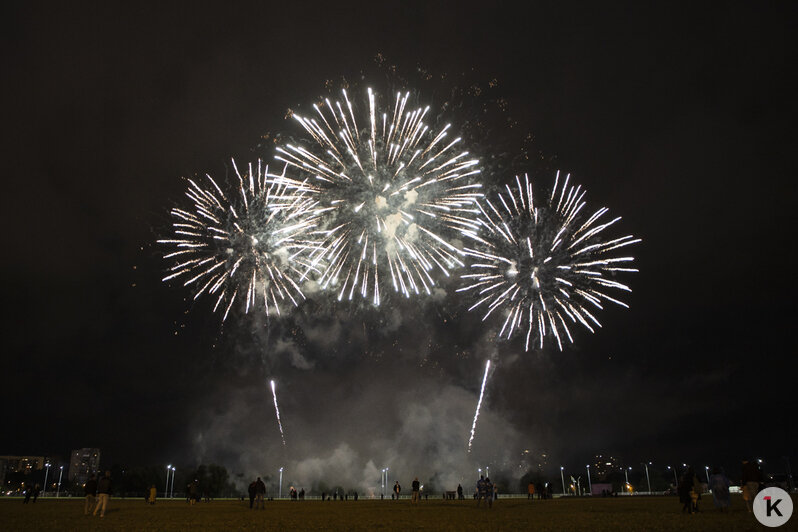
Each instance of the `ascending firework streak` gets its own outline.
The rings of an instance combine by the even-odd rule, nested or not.
[[[398,93],[392,106],[381,110],[370,88],[367,103],[358,109],[343,90],[343,103],[326,99],[319,105],[313,104],[317,117],[293,115],[313,140],[296,145],[288,144],[278,148],[276,159],[285,165],[282,174],[269,177],[317,198],[316,213],[324,216],[324,226],[310,232],[320,243],[308,256],[311,263],[302,277],[312,277],[323,288],[334,288],[339,299],[352,299],[355,292],[378,306],[388,286],[406,297],[422,292],[430,294],[437,275],[448,276],[451,269],[463,265],[460,251],[446,239],[447,232],[473,238],[479,226],[474,219],[479,213],[473,201],[481,197],[481,185],[475,182],[478,161],[459,149],[461,138],[449,139],[450,124],[437,131],[424,123],[429,107],[410,110],[407,104],[411,93]]]
[[[194,300],[207,293],[215,299],[214,311],[223,308],[223,322],[236,300],[242,301],[245,312],[262,305],[268,315],[271,308],[279,314],[281,304],[288,301],[295,305],[305,297],[295,279],[304,269],[300,254],[310,246],[303,235],[315,226],[315,216],[307,210],[313,203],[304,192],[288,192],[287,187],[266,181],[267,168],[261,168],[260,160],[254,170],[251,163],[243,177],[232,161],[239,184],[229,197],[209,174],[205,183],[189,179],[186,194],[193,204],[191,211],[173,207],[171,213],[174,219],[172,238],[157,241],[173,249],[164,256],[174,262],[163,281],[181,278],[184,285],[195,288]]]
[[[281,422],[279,410],[277,400],[276,393],[276,389],[275,380],[270,381],[271,388],[273,395],[276,417],[281,436],[282,440],[283,446],[286,446],[286,443],[283,428]]]
[[[542,349],[545,335],[551,333],[562,351],[562,332],[573,342],[567,322],[579,323],[592,332],[601,325],[593,314],[605,300],[627,308],[627,304],[607,294],[608,288],[631,292],[628,286],[614,280],[615,274],[639,270],[623,266],[635,260],[630,256],[616,256],[611,252],[641,241],[630,235],[606,240],[603,232],[622,218],[618,217],[608,221],[599,221],[609,210],[602,207],[585,220],[580,214],[585,204],[582,186],[568,186],[570,174],[558,190],[559,172],[545,206],[534,206],[532,185],[526,175],[523,182],[516,176],[515,187],[505,186],[508,195],[499,194],[496,205],[489,200],[479,204],[481,225],[487,230],[482,249],[465,249],[465,254],[476,260],[471,266],[472,273],[460,276],[469,284],[457,291],[475,293],[477,301],[468,310],[483,308],[485,321],[498,308],[503,315],[503,325],[498,335],[509,339],[516,330],[526,329],[525,349],[529,351],[530,339],[535,335]]]
[[[490,365],[490,360],[487,360],[485,370],[481,387],[480,394],[477,405],[474,418],[472,425],[467,451],[469,454],[471,451],[472,444],[475,434],[476,426],[482,402],[488,376]]]

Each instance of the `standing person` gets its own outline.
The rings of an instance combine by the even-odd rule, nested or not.
[[[461,485],[459,484],[458,483],[457,492],[458,500],[464,500],[463,489]]]
[[[34,486],[32,485],[26,489],[25,493],[25,497],[23,503],[24,504],[28,504],[30,499],[33,494],[34,490]]]
[[[713,473],[709,480],[709,488],[712,492],[714,502],[716,507],[722,512],[727,511],[730,505],[730,482],[724,473],[723,469],[717,467],[713,469]]]
[[[742,465],[742,484],[743,498],[745,501],[748,512],[751,513],[754,499],[757,495],[762,478],[761,472],[755,461],[743,460]]]
[[[188,488],[188,492],[190,503],[193,506],[198,500],[198,482],[195,478],[189,485]]]
[[[485,492],[485,496],[488,508],[492,508],[492,504],[494,497],[494,484],[490,481],[489,477],[484,480]]]
[[[398,500],[400,495],[401,489],[401,487],[398,481],[396,481],[394,486],[393,489],[396,499],[397,500]]]
[[[411,504],[415,504],[419,501],[420,497],[420,485],[419,481],[416,476],[413,481],[411,487],[412,491],[412,495]]]
[[[694,493],[696,478],[692,467],[689,466],[679,483],[677,490],[679,497],[679,501],[683,504],[682,511],[692,514],[694,511],[692,495]]]
[[[92,473],[90,477],[84,486],[84,495],[85,499],[84,510],[84,515],[88,515],[88,513],[91,508],[95,503],[95,498],[97,491],[97,487],[98,485],[96,475]]]
[[[690,496],[692,505],[692,510],[695,514],[699,511],[698,502],[701,498],[702,486],[696,475],[693,482],[693,488],[690,492]]]
[[[93,515],[97,515],[97,511],[100,510],[100,517],[103,518],[111,493],[111,473],[108,469],[102,478],[97,482],[98,499],[94,510]]]
[[[477,482],[476,487],[476,492],[477,506],[479,506],[482,499],[486,497],[486,483],[485,479],[482,474]]]
[[[154,484],[149,488],[149,495],[147,501],[150,505],[154,505],[156,501],[157,494],[157,490]]]
[[[266,492],[266,488],[264,483],[259,476],[255,483],[256,504],[255,505],[256,509],[259,505],[261,509],[264,509],[264,497]]]
[[[250,503],[249,507],[252,509],[256,495],[256,483],[257,482],[253,481],[249,484],[248,488],[248,492]]]
[[[527,488],[528,488],[528,500],[534,500],[535,490],[534,482],[530,481]]]

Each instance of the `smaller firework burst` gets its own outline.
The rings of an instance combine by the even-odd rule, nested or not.
[[[593,313],[609,302],[628,308],[627,304],[607,293],[611,290],[632,291],[627,285],[615,280],[616,275],[639,271],[628,266],[635,260],[630,256],[618,256],[615,251],[641,241],[630,235],[617,238],[605,238],[605,231],[618,222],[620,216],[606,221],[607,208],[601,208],[588,217],[582,216],[585,192],[581,186],[569,186],[570,174],[559,187],[560,177],[559,172],[551,193],[542,206],[536,206],[533,200],[533,187],[527,175],[522,182],[517,176],[513,186],[505,185],[506,193],[499,193],[496,200],[479,202],[480,222],[484,230],[480,249],[465,248],[465,254],[473,259],[469,273],[460,276],[466,286],[457,290],[472,295],[476,300],[468,310],[480,309],[484,312],[483,321],[494,313],[502,315],[503,324],[498,334],[509,339],[518,331],[525,331],[527,352],[534,336],[542,349],[546,335],[553,336],[562,351],[563,334],[573,343],[569,325],[579,323],[591,332],[601,325]]]
[[[267,167],[249,165],[243,177],[233,161],[238,186],[228,196],[209,174],[203,182],[187,179],[189,184],[186,194],[192,204],[191,209],[173,208],[171,214],[174,219],[171,238],[157,240],[171,250],[163,257],[173,263],[163,281],[182,280],[184,286],[194,288],[194,300],[205,294],[214,298],[214,312],[222,308],[224,321],[237,300],[246,312],[262,306],[268,316],[272,312],[280,313],[280,307],[288,302],[296,306],[304,297],[296,278],[308,266],[302,262],[302,252],[313,247],[303,235],[315,226],[316,217],[308,211],[314,203],[301,191],[287,191],[285,186],[267,180]]]

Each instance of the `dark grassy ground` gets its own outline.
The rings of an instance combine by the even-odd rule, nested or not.
[[[190,531],[207,530],[376,530],[515,531],[520,530],[553,531],[587,530],[619,532],[629,530],[689,530],[702,531],[765,530],[745,509],[740,497],[733,498],[731,512],[723,515],[715,511],[710,498],[703,501],[703,511],[693,515],[682,515],[676,497],[629,497],[610,499],[566,499],[529,502],[525,499],[499,499],[492,509],[476,508],[473,501],[423,501],[414,508],[409,501],[341,501],[267,502],[265,510],[250,510],[247,503],[235,501],[215,501],[189,506],[183,501],[161,501],[150,507],[140,500],[112,499],[105,517],[83,516],[83,500],[40,500],[35,504],[23,505],[21,499],[0,499],[0,531],[30,530]],[[798,517],[794,516],[789,523],[777,530],[798,530]]]

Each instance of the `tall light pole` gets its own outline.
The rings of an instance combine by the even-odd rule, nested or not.
[[[174,486],[175,474],[176,468],[174,467],[171,468],[172,472],[171,492],[170,498],[173,498],[174,492]]]
[[[628,470],[632,470],[630,466],[627,470],[626,468],[624,469],[626,484],[626,490],[628,493],[630,486],[628,478]]]
[[[677,476],[676,469],[671,467],[672,466],[667,466],[667,469],[672,470],[672,471],[674,475],[675,487],[679,488],[678,487],[678,480]]]
[[[46,471],[44,483],[44,493],[46,493],[47,489],[47,478],[49,473],[49,469],[51,466],[51,465],[48,461],[45,465],[46,467]]]
[[[57,493],[57,497],[60,497],[60,490],[63,472],[63,466],[60,466],[60,471],[58,484]]]
[[[592,497],[592,483],[590,473],[589,465],[590,464],[586,465],[587,474],[589,487],[589,493]]]
[[[387,466],[385,469],[385,487],[387,491],[389,480],[388,475],[389,469]]]
[[[279,493],[278,498],[281,498],[282,484],[283,471],[283,467],[282,466],[279,470],[280,474],[279,483]]]
[[[385,487],[385,469],[384,467],[381,471],[381,494],[384,499]]]
[[[166,467],[167,472],[165,486],[164,497],[165,499],[168,495],[169,483],[169,479],[171,468],[171,464]]]
[[[705,466],[705,469],[707,481],[708,486],[708,488],[710,483],[709,476],[709,467],[707,466]]]
[[[480,468],[478,468],[478,479],[481,478],[482,469]]]
[[[648,488],[648,492],[650,496],[651,493],[651,489],[649,473],[648,468],[647,466],[652,463],[650,461],[649,463],[645,463],[643,464],[645,468],[647,480]]]
[[[566,491],[564,479],[564,475],[563,470],[564,472],[564,468],[562,465],[560,469],[561,471],[561,478],[563,494],[564,496],[566,493]]]
[[[489,466],[486,466],[486,477],[489,478]]]

